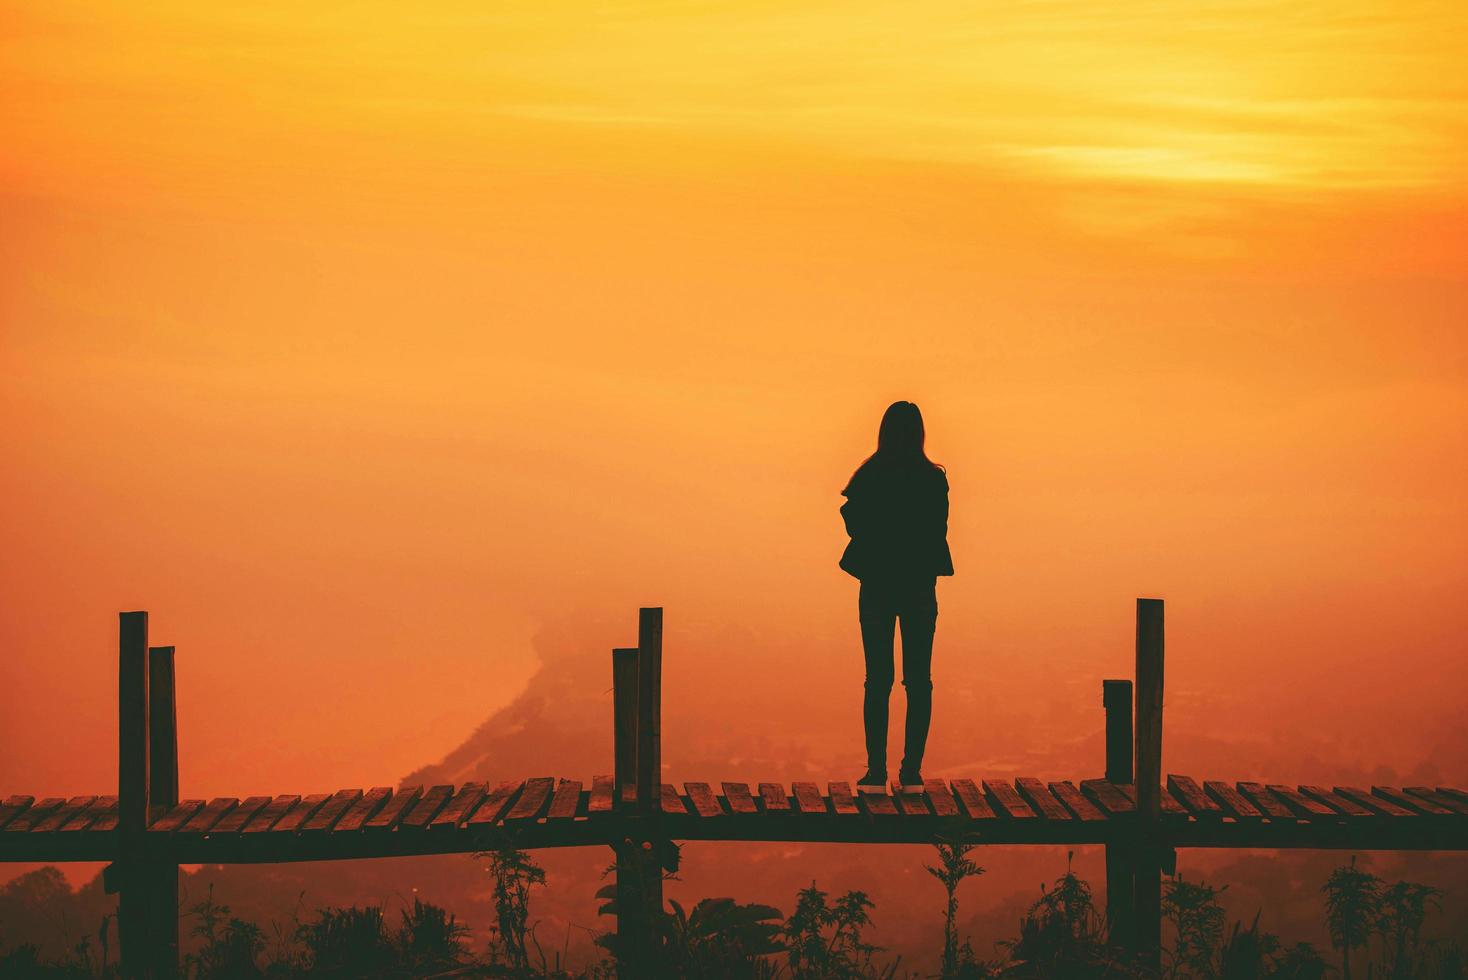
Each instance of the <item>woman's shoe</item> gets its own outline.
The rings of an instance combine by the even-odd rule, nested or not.
[[[921,773],[916,770],[902,770],[899,775],[899,782],[902,793],[922,793],[925,788]]]
[[[857,792],[864,794],[885,794],[887,790],[887,775],[885,770],[878,770],[869,768],[865,774],[857,781]]]

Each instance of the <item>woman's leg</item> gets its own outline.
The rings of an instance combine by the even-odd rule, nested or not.
[[[931,663],[937,611],[935,586],[924,581],[902,605],[901,621],[903,680],[906,696],[903,773],[920,772],[931,721],[932,701]]]
[[[859,596],[859,617],[865,661],[865,684],[863,714],[869,770],[885,773],[890,693],[894,680],[894,636],[896,616],[885,590],[863,581]]]

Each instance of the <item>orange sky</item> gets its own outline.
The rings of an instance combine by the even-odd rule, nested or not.
[[[854,583],[839,572],[838,493],[891,399],[912,398],[926,410],[932,455],[950,469],[956,577],[940,584],[938,683],[973,677],[1042,702],[1054,677],[1126,676],[1134,596],[1168,598],[1169,731],[1298,730],[1346,744],[1362,765],[1435,763],[1468,785],[1461,712],[1468,591],[1468,192],[1468,26],[1460,3],[1032,3],[622,3],[252,5],[247,13],[188,3],[21,2],[0,12],[0,390],[1,788],[45,795],[102,791],[115,781],[115,612],[150,608],[156,641],[178,644],[185,794],[298,792],[387,782],[444,754],[519,690],[536,665],[530,638],[548,622],[586,622],[587,657],[630,641],[638,602],[668,607],[670,682],[711,707],[796,701],[835,678],[848,695],[859,683]],[[740,627],[810,642],[781,678],[733,675],[715,692],[698,687],[699,658],[743,656],[697,640]],[[853,702],[850,757],[832,758],[833,776],[855,776],[860,732]],[[1096,728],[1095,692],[1063,724]],[[1030,658],[1024,675],[985,670],[997,656]],[[932,765],[952,764],[939,730]]]

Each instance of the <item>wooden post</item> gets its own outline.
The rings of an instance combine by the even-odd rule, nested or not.
[[[635,802],[638,776],[637,765],[638,733],[638,648],[619,648],[613,650],[614,807],[621,809]],[[632,836],[620,836],[613,843],[616,864],[615,901],[617,912],[617,968],[620,976],[635,977],[640,975],[638,956],[646,950],[648,925],[643,910],[644,902],[638,885],[643,872],[640,844]]]
[[[1164,639],[1163,600],[1138,598],[1136,619],[1135,774],[1139,843],[1134,884],[1134,925],[1137,950],[1146,965],[1160,972],[1161,926],[1161,889],[1163,846],[1160,808],[1162,737]]]
[[[149,700],[150,810],[162,814],[179,802],[178,747],[173,646],[148,648]],[[151,975],[159,980],[171,980],[179,974],[179,910],[178,865],[166,855],[150,854],[144,871],[151,933],[150,950]]]
[[[644,918],[638,930],[645,930],[639,960],[642,976],[660,976],[660,945],[653,925],[663,913],[662,847],[664,843],[661,836],[661,683],[663,611],[660,607],[639,609],[638,648],[638,733],[636,763],[639,823],[641,914]]]
[[[119,969],[124,977],[145,977],[148,972],[151,930],[143,857],[150,802],[149,679],[146,611],[121,612],[119,628],[119,699],[118,854],[114,879],[118,890],[118,917]]]
[[[1105,712],[1105,734],[1106,780],[1113,783],[1130,785],[1133,781],[1133,683],[1127,680],[1103,680],[1103,704]],[[1107,890],[1106,913],[1109,943],[1124,948],[1131,948],[1135,941],[1133,930],[1133,849],[1124,841],[1112,841],[1105,846],[1106,886]]]

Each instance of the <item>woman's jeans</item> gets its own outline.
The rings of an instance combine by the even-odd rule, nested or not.
[[[889,698],[894,679],[894,629],[899,620],[901,625],[903,682],[907,704],[902,772],[914,772],[920,769],[930,724],[932,699],[931,664],[937,607],[934,576],[918,579],[888,580],[863,579],[859,595],[859,615],[866,666],[865,692],[863,709],[869,769],[885,772],[889,713]]]

